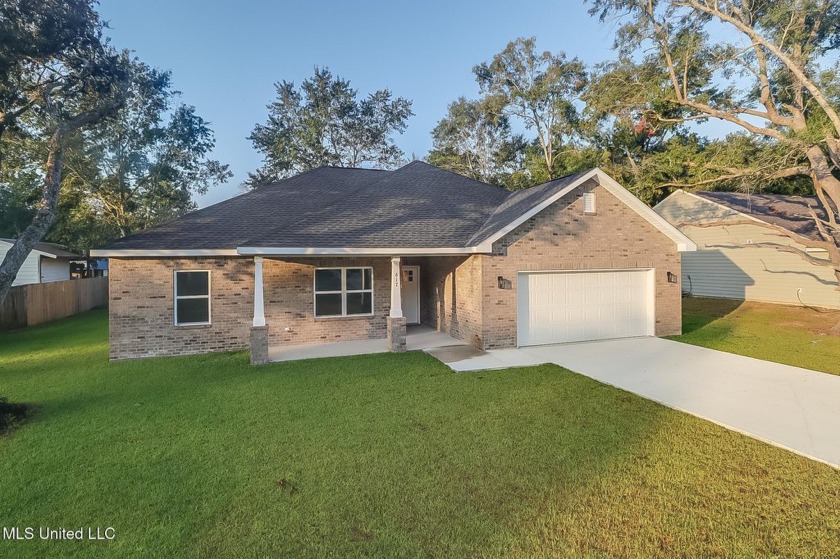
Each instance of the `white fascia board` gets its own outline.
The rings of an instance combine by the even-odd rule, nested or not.
[[[111,257],[115,258],[128,257],[188,257],[211,256],[238,256],[236,249],[186,249],[180,250],[124,249],[120,250],[98,249],[90,250],[90,257],[105,258]]]
[[[491,252],[493,243],[523,223],[589,180],[594,178],[603,187],[618,198],[664,234],[674,241],[679,252],[697,251],[697,247],[695,243],[651,209],[648,205],[641,201],[599,168],[594,168],[552,196],[536,206],[478,245],[482,252]]]
[[[325,248],[313,247],[238,247],[236,252],[240,255],[251,256],[422,256],[445,255],[476,254],[482,252],[478,247],[413,248],[362,248],[340,247]]]

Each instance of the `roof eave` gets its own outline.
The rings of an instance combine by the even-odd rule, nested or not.
[[[237,256],[237,249],[109,249],[92,249],[89,255],[93,258],[123,258],[134,257],[138,258],[149,257],[189,257],[212,256]]]
[[[238,247],[236,250],[239,255],[246,256],[387,256],[414,256],[459,255],[477,254],[484,252],[478,247]]]

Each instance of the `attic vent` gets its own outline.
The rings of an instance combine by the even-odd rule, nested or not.
[[[584,214],[594,214],[596,211],[596,201],[594,192],[587,192],[583,194],[584,208]]]

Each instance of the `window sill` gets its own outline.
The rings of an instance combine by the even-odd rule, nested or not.
[[[597,212],[583,212],[583,215],[586,216],[594,216],[598,215]]]
[[[374,317],[374,314],[366,314],[362,315],[358,315],[336,316],[315,316],[314,319],[316,321],[329,321],[342,320],[365,319],[369,319]]]
[[[206,329],[212,327],[212,323],[203,323],[201,324],[175,324],[175,327],[179,329]]]

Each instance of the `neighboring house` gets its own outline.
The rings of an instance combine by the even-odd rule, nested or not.
[[[251,347],[253,362],[265,361],[268,346],[308,344],[387,338],[393,351],[404,350],[406,324],[422,323],[483,349],[623,337],[679,334],[681,326],[680,252],[695,249],[692,242],[598,168],[513,193],[416,161],[394,171],[322,167],[258,189],[92,251],[92,256],[110,258],[110,355],[111,359],[198,353]]]
[[[836,291],[837,280],[831,267],[814,265],[797,254],[779,251],[771,247],[748,246],[760,243],[782,244],[801,249],[814,258],[827,259],[826,250],[807,248],[764,224],[769,223],[812,239],[819,239],[815,223],[809,212],[809,205],[825,218],[816,198],[792,196],[722,192],[686,192],[679,189],[657,205],[653,210],[677,227],[697,244],[698,250],[683,258],[683,288],[695,295],[834,308],[840,308],[840,291]]]
[[[52,243],[38,242],[27,257],[16,275],[13,286],[60,281],[71,279],[70,270],[70,262],[85,258],[81,255],[67,251],[64,247]],[[0,239],[0,263],[4,259],[6,254],[16,241],[12,239]]]

